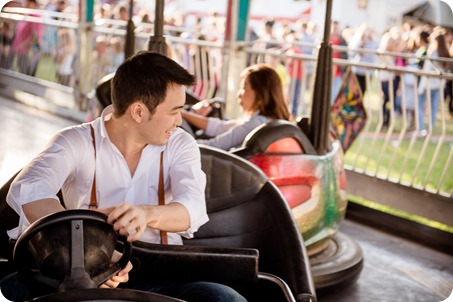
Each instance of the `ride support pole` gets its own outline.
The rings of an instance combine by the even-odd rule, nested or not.
[[[168,48],[163,34],[164,20],[164,0],[156,0],[155,5],[155,9],[154,32],[154,36],[151,36],[149,41],[148,50],[157,52],[163,55],[167,55],[167,50]]]
[[[330,41],[331,20],[332,0],[326,0],[326,8],[324,32],[324,36],[320,46],[317,65],[312,105],[312,109],[309,130],[309,137],[319,155],[325,155],[331,148],[329,141],[330,117],[330,100],[332,81],[332,47]]]

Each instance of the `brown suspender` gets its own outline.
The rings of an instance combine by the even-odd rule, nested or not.
[[[89,209],[97,209],[98,207],[97,199],[96,194],[95,187],[96,189],[96,180],[95,171],[94,173],[93,181],[92,185],[91,196],[89,207]],[[92,141],[93,141],[94,153],[95,159],[96,157],[96,151],[95,138],[94,129],[91,123],[90,125],[91,129]]]
[[[158,193],[159,205],[165,205],[164,186],[163,164],[163,150],[160,155],[160,170],[159,174]],[[167,232],[166,231],[160,230],[161,242],[161,244],[168,244]]]
[[[159,174],[158,193],[159,205],[165,205],[164,187],[163,166],[163,150],[160,155],[160,165]],[[91,201],[90,199],[89,209],[98,209],[98,204],[96,194],[96,178],[94,173],[91,195]],[[168,244],[167,232],[160,229],[161,244]],[[90,124],[95,158],[96,156],[96,150],[94,130],[92,124]]]

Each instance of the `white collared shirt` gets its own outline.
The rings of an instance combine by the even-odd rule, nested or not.
[[[102,113],[101,117],[92,122],[96,139],[96,160],[95,158],[89,123],[66,128],[55,134],[46,147],[31,163],[24,168],[12,184],[6,201],[20,216],[19,226],[7,232],[11,238],[16,238],[30,225],[22,210],[22,205],[44,198],[53,198],[58,200],[57,193],[61,188],[66,209],[87,209],[90,201],[93,176],[96,168],[96,191],[99,208],[111,207],[123,202],[135,205],[158,205],[158,182],[160,162],[160,152],[164,150],[163,158],[165,198],[166,203],[179,202],[187,208],[190,216],[190,226],[188,230],[178,233],[168,233],[168,242],[172,244],[183,244],[180,235],[190,239],[202,224],[208,221],[206,210],[205,193],[206,177],[201,168],[200,152],[195,140],[186,132],[178,127],[174,132],[165,146],[147,145],[143,150],[136,170],[132,178],[124,157],[110,140],[103,122],[109,119],[113,110],[110,105]],[[148,227],[140,241],[160,243],[159,231]]]

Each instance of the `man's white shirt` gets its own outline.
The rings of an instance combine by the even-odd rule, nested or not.
[[[7,203],[20,214],[19,226],[7,232],[11,238],[16,238],[30,225],[22,210],[22,205],[41,199],[48,198],[58,199],[57,194],[61,187],[66,209],[87,209],[90,201],[93,176],[96,172],[96,191],[99,208],[111,207],[123,202],[135,205],[158,205],[157,191],[160,163],[160,152],[164,151],[163,159],[165,198],[166,203],[179,202],[187,208],[190,216],[190,228],[183,233],[168,233],[169,244],[182,244],[181,236],[191,238],[201,225],[209,220],[206,212],[205,193],[206,177],[201,168],[200,152],[196,141],[184,130],[177,128],[172,134],[167,144],[163,146],[147,145],[143,150],[135,174],[131,176],[127,163],[117,148],[110,141],[104,123],[112,115],[112,107],[108,106],[102,113],[101,117],[92,122],[96,139],[96,159],[95,157],[89,123],[66,128],[55,134],[43,151],[27,166],[21,172],[12,185],[7,197]],[[139,240],[155,243],[160,243],[159,230],[148,228]]]

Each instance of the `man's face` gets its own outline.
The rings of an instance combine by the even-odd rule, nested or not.
[[[157,106],[155,113],[152,116],[148,110],[148,119],[145,120],[141,131],[142,135],[146,140],[146,144],[163,145],[167,143],[171,135],[178,125],[179,127],[182,123],[181,110],[185,102],[185,87],[180,85],[170,85],[167,91],[167,95],[164,101]]]

